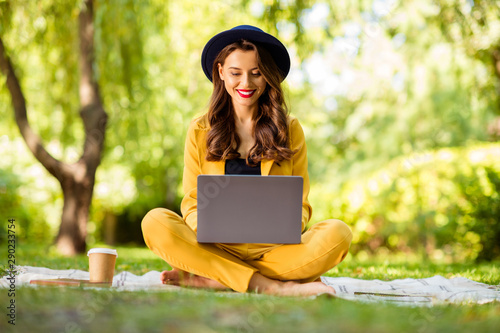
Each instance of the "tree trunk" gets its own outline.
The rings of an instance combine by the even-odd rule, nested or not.
[[[500,45],[495,49],[493,50],[492,55],[492,59],[495,73],[498,79],[497,84],[497,92],[498,92],[497,96],[500,96]],[[493,141],[497,141],[500,140],[500,114],[492,122],[488,127],[488,133]],[[500,98],[498,98],[498,110],[500,110]]]
[[[107,211],[104,217],[102,229],[104,241],[106,244],[113,245],[116,243],[116,228],[118,220],[117,215],[109,211]]]
[[[69,174],[64,177],[61,184],[64,200],[61,223],[59,232],[56,238],[56,243],[59,251],[63,253],[83,253],[86,249],[86,228],[92,196],[92,192],[94,181],[88,177],[84,177],[83,182],[75,179],[74,174]]]
[[[93,70],[94,35],[93,22],[93,0],[84,0],[79,17],[80,60],[80,115],[83,121],[85,132],[85,140],[82,154],[78,162],[70,165],[57,160],[47,152],[40,137],[34,133],[28,121],[25,99],[11,62],[0,37],[0,70],[7,78],[7,86],[11,95],[14,109],[16,122],[29,149],[37,159],[60,183],[64,198],[64,202],[60,228],[55,241],[58,249],[62,254],[71,255],[86,252],[86,229],[95,180],[96,170],[100,163],[103,146],[107,120],[107,115],[103,108],[97,85],[94,79]]]

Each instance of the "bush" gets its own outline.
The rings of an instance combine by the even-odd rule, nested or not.
[[[33,206],[27,205],[20,194],[18,193],[18,189],[21,183],[17,176],[8,170],[0,170],[0,215],[2,218],[0,222],[0,244],[8,239],[7,234],[7,226],[9,218],[14,220],[16,239],[28,239],[32,241],[46,240],[49,236],[49,228],[43,219],[38,219],[37,209]]]
[[[22,138],[11,139],[4,134],[0,139],[0,196],[0,243],[6,240],[8,218],[15,219],[16,240],[28,240],[32,242],[51,242],[61,220],[62,198],[61,191],[58,183],[36,160],[28,150]]]
[[[328,210],[327,214],[342,219],[352,226],[354,237],[351,249],[353,254],[364,252],[379,253],[386,251],[394,251],[415,252],[427,257],[457,261],[478,260],[491,260],[500,257],[500,144],[495,143],[458,148],[447,148],[398,158],[392,161],[384,168],[375,172],[367,178],[347,181],[337,193],[329,192],[334,200],[322,209]],[[314,190],[323,194],[328,191],[326,184],[320,186]]]

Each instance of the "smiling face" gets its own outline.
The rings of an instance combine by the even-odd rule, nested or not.
[[[256,51],[244,51],[237,48],[225,58],[224,65],[218,64],[218,69],[219,75],[224,84],[226,90],[231,97],[234,108],[243,107],[253,107],[258,106],[258,100],[265,90],[267,83],[259,69]]]

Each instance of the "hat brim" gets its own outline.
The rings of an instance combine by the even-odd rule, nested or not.
[[[201,61],[203,70],[208,79],[212,82],[212,74],[213,64],[217,56],[223,48],[230,44],[238,41],[244,39],[260,44],[269,52],[281,72],[283,80],[288,75],[290,68],[290,58],[288,52],[283,44],[278,39],[271,35],[261,31],[246,29],[232,29],[220,33],[211,38],[204,48],[202,53],[202,57]]]

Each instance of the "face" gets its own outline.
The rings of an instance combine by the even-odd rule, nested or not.
[[[234,107],[241,106],[248,107],[258,105],[258,99],[265,90],[267,84],[258,67],[256,51],[244,51],[237,49],[227,56],[223,66],[219,63],[218,65],[220,78],[223,80],[226,91],[230,94]]]

